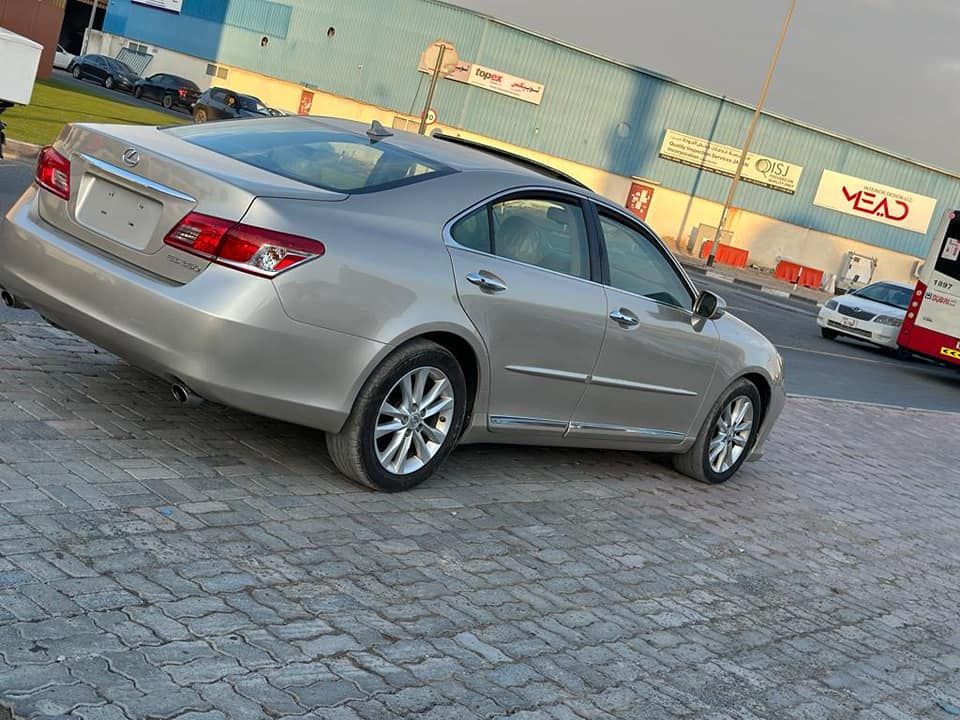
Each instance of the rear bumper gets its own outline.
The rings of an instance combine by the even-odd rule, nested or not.
[[[36,210],[36,190],[31,189],[15,204],[0,227],[0,285],[49,319],[168,381],[178,380],[206,399],[258,414],[334,432],[342,427],[365,372],[386,350],[381,343],[296,322],[284,313],[272,282],[213,264],[186,285],[174,284],[143,272],[68,236],[40,219]]]

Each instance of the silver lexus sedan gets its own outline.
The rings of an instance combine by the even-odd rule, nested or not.
[[[0,231],[0,282],[6,302],[29,305],[47,318],[170,382],[175,398],[189,405],[204,399],[325,431],[330,455],[343,474],[376,489],[394,491],[414,487],[432,474],[458,443],[492,442],[633,450],[673,455],[679,471],[710,484],[725,481],[759,450],[784,405],[783,362],[771,342],[725,311],[721,298],[696,288],[653,232],[627,212],[554,170],[449,137],[424,137],[340,120],[290,117],[170,128],[78,124],[69,127],[38,158],[35,183],[9,212]]]

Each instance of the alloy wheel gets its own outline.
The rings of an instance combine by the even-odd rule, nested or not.
[[[387,394],[380,407],[374,431],[374,450],[380,464],[385,470],[395,475],[407,475],[420,469],[433,458],[444,444],[450,429],[455,400],[453,386],[444,372],[434,367],[422,367],[409,372],[400,379]]]
[[[744,395],[732,398],[718,417],[709,446],[708,457],[711,468],[715,473],[722,474],[727,472],[736,465],[747,448],[752,432],[755,412],[752,400]]]

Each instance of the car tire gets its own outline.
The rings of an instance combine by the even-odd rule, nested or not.
[[[898,346],[893,352],[894,356],[897,360],[906,362],[911,361],[913,357],[913,353],[909,350],[905,348]]]
[[[174,99],[172,95],[165,94],[162,99],[162,106],[166,109],[171,109],[174,103]]]
[[[710,484],[724,483],[734,475],[749,456],[754,446],[762,417],[763,409],[759,391],[753,383],[744,378],[734,383],[720,396],[711,409],[693,446],[685,453],[673,457],[674,469],[689,477]],[[721,424],[721,418],[725,424],[731,416],[735,418],[737,411],[742,406],[738,403],[749,403],[749,415],[744,416],[732,432],[725,432]],[[719,455],[711,460],[711,453],[718,447],[722,447],[721,453],[733,453],[736,447],[740,448],[739,454],[726,466],[727,455]],[[749,427],[745,429],[747,421],[749,417]]]
[[[204,109],[200,108],[195,111],[194,116],[194,122],[198,124],[203,123],[207,121],[207,114]]]
[[[115,82],[112,76],[108,75],[105,79],[103,84],[105,88],[110,90],[114,89]]]
[[[339,433],[327,435],[327,446],[332,461],[345,476],[372,489],[389,492],[407,490],[421,483],[433,474],[457,444],[464,421],[467,403],[466,383],[463,371],[453,354],[441,346],[427,340],[415,340],[401,347],[386,358],[367,380],[358,395],[349,417]],[[424,403],[414,403],[418,396],[432,408],[443,407],[439,411],[421,416]],[[444,388],[435,400],[428,396],[438,388]],[[395,422],[397,427],[383,431]],[[381,438],[375,435],[379,427]],[[423,458],[418,448],[428,457]],[[411,428],[411,421],[418,424]]]
[[[74,66],[72,72],[73,77],[78,80],[82,78],[82,72],[80,66]]]
[[[836,340],[838,336],[838,332],[827,328],[820,328],[820,333],[823,338],[827,340]]]

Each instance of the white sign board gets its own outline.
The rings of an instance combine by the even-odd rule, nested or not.
[[[183,0],[131,0],[132,3],[149,6],[155,8],[177,13],[181,12]]]
[[[541,103],[545,87],[543,84],[515,76],[477,64],[460,60],[452,71],[446,75],[446,79],[461,82],[537,105]],[[420,72],[431,73],[433,69],[425,65],[422,58],[418,68]]]
[[[0,75],[0,99],[19,104],[29,105],[41,55],[43,49],[40,44],[0,27],[0,58],[2,58],[3,71]]]
[[[509,96],[538,105],[541,103],[544,89],[543,84],[528,80],[473,63],[467,80],[468,84]]]
[[[734,177],[741,155],[741,148],[714,143],[705,139],[667,129],[659,154],[662,158],[730,177]],[[742,174],[742,181],[794,195],[803,170],[802,166],[782,160],[748,152]]]
[[[937,199],[824,169],[814,202],[815,205],[858,217],[922,234],[927,232],[936,207]]]

